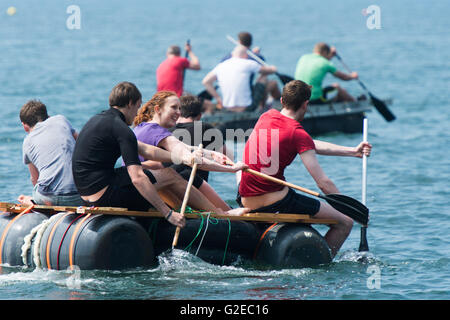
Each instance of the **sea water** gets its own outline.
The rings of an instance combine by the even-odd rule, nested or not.
[[[181,250],[161,255],[156,268],[113,271],[34,270],[4,266],[0,275],[0,299],[326,299],[432,299],[450,299],[450,200],[449,114],[450,48],[449,2],[444,0],[422,2],[377,0],[374,7],[360,1],[229,1],[135,0],[57,1],[44,0],[24,2],[4,1],[0,4],[0,34],[2,46],[0,57],[0,104],[1,108],[0,145],[0,200],[14,202],[19,194],[31,194],[32,189],[27,168],[22,162],[21,146],[25,135],[18,114],[21,106],[29,99],[39,99],[47,105],[50,115],[64,114],[78,131],[91,116],[108,107],[108,96],[112,86],[121,81],[132,81],[140,88],[145,102],[156,92],[155,71],[170,44],[183,45],[188,38],[203,68],[199,71],[186,71],[185,89],[196,94],[203,90],[201,79],[234,47],[226,38],[227,33],[236,38],[238,31],[249,30],[268,63],[276,65],[280,73],[293,75],[298,56],[310,52],[316,42],[323,41],[335,46],[343,59],[377,97],[394,99],[389,107],[398,119],[387,123],[375,109],[368,114],[369,136],[374,151],[368,161],[367,202],[371,215],[368,231],[369,252],[358,253],[360,227],[356,224],[333,263],[315,268],[262,270],[244,261],[236,261],[230,266],[211,265]],[[354,158],[318,157],[320,164],[342,193],[360,199],[362,160]],[[223,198],[233,204],[237,188],[233,174],[212,173],[210,182]],[[297,158],[287,170],[288,181],[312,189],[318,188]],[[354,147],[362,140],[362,133],[350,134],[333,133],[314,138]],[[363,93],[357,82],[339,82],[355,96]],[[243,144],[234,146],[237,158],[241,157]],[[16,14],[6,14],[8,6],[16,6]],[[338,81],[329,75],[324,84]],[[332,60],[340,70],[344,70],[339,61]],[[327,227],[316,227],[324,235]]]

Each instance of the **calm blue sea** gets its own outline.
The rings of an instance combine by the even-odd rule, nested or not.
[[[188,38],[201,62],[202,71],[187,71],[185,88],[195,94],[202,90],[201,79],[233,46],[225,37],[246,29],[253,33],[255,45],[260,46],[266,61],[277,66],[280,72],[293,75],[298,56],[310,52],[317,41],[324,41],[334,45],[346,63],[360,74],[360,78],[377,97],[395,99],[391,109],[398,119],[388,124],[375,110],[368,114],[369,138],[374,148],[368,163],[367,204],[371,211],[371,221],[368,233],[370,251],[362,263],[358,251],[360,228],[357,224],[333,263],[315,269],[260,270],[237,263],[230,266],[210,265],[189,254],[179,253],[160,257],[160,265],[154,269],[116,272],[102,271],[82,271],[77,288],[67,285],[68,272],[4,267],[0,277],[0,299],[343,299],[431,299],[450,299],[450,137],[449,124],[450,92],[450,2],[446,0],[418,1],[345,1],[229,0],[225,1],[175,0],[97,0],[25,1],[5,0],[0,3],[0,105],[1,109],[0,144],[0,201],[14,201],[21,192],[30,194],[32,189],[27,168],[22,164],[21,147],[25,134],[19,122],[19,109],[29,99],[40,99],[47,105],[51,115],[64,114],[78,131],[92,115],[108,107],[108,95],[114,84],[125,80],[133,82],[140,88],[145,102],[155,91],[155,69],[164,58],[166,48],[172,44],[183,45]],[[320,163],[342,193],[361,199],[361,159],[320,157]],[[235,194],[234,175],[213,173],[210,182],[226,200],[233,201]],[[316,185],[297,159],[288,170],[289,181],[316,190]],[[353,147],[362,139],[362,134],[330,134],[316,138]],[[380,29],[369,29],[367,22],[375,17],[363,13],[369,5],[379,6]],[[80,10],[80,29],[70,29],[68,6],[76,4]],[[363,93],[356,82],[342,83],[353,94]],[[5,12],[11,5],[17,8],[16,14],[10,16]],[[239,153],[244,145],[236,145]]]

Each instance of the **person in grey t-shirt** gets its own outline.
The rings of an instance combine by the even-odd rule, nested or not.
[[[23,161],[29,168],[32,183],[34,186],[32,197],[23,195],[19,196],[18,201],[24,204],[30,204],[32,203],[50,205],[61,205],[74,206],[83,205],[83,202],[78,193],[73,180],[72,169],[72,156],[77,136],[77,132],[73,128],[67,119],[63,115],[48,116],[46,107],[41,101],[31,100],[26,103],[20,110],[20,119],[24,129],[28,134],[23,142]]]

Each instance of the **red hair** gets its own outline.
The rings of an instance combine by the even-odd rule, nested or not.
[[[143,122],[148,122],[146,121],[152,120],[155,112],[155,106],[163,107],[165,100],[169,97],[174,96],[178,97],[176,93],[172,91],[160,91],[155,93],[152,98],[143,105],[139,110],[134,120],[134,125],[136,126]]]

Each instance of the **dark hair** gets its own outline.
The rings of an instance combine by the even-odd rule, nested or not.
[[[310,99],[312,86],[309,85],[302,81],[298,80],[292,80],[285,85],[282,92],[282,103],[285,108],[296,111],[301,107],[304,102]]]
[[[252,44],[252,35],[248,32],[243,31],[238,34],[238,38],[240,42],[243,46],[250,47]]]
[[[173,45],[169,47],[167,52],[170,54],[177,55],[175,56],[180,56],[181,52],[181,51],[180,47],[176,45]]]
[[[142,98],[141,94],[137,87],[131,82],[121,82],[114,87],[111,92],[109,98],[109,103],[110,107],[116,106],[120,108],[126,107],[130,101],[134,104]]]
[[[194,118],[201,114],[202,110],[202,104],[200,100],[197,96],[191,95],[184,95],[180,97],[181,107],[181,116],[185,118]]]
[[[46,105],[41,102],[37,100],[31,100],[24,104],[21,109],[19,115],[21,122],[33,128],[38,122],[46,120],[49,116],[48,115]]]

